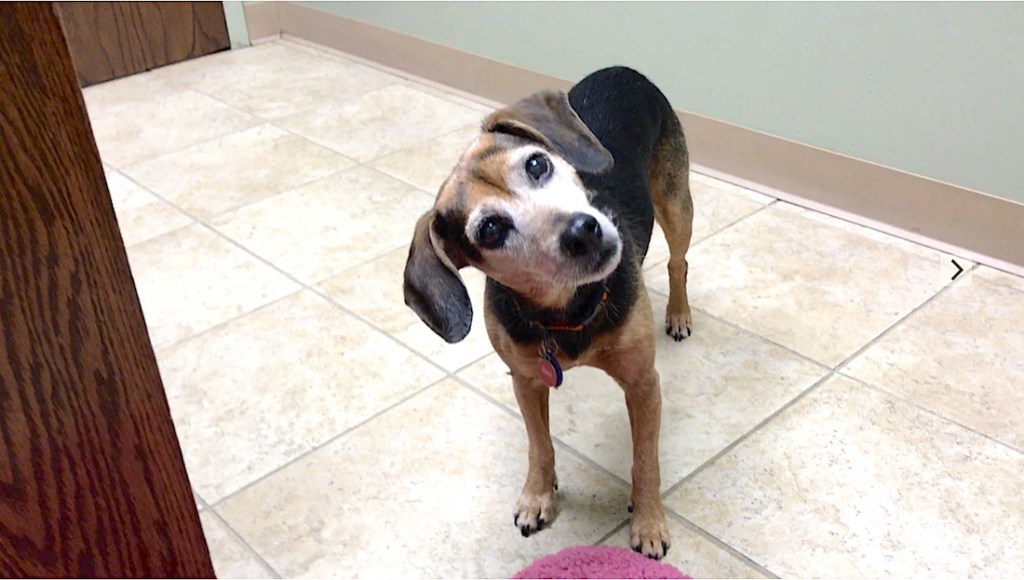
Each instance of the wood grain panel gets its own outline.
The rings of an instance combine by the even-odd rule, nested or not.
[[[229,48],[230,44],[222,2],[57,2],[58,8],[81,84],[85,86],[134,74]]]
[[[52,3],[0,3],[0,577],[212,577],[213,571],[157,367],[71,59]]]

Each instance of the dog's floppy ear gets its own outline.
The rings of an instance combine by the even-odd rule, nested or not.
[[[482,129],[486,132],[501,132],[513,134],[541,143],[562,157],[578,170],[589,173],[604,173],[613,167],[613,157],[588,128],[571,107],[567,94],[563,91],[546,90],[535,93],[493,113],[484,119]]]
[[[467,264],[459,252],[448,250],[453,244],[447,242],[438,234],[436,223],[439,214],[433,209],[422,216],[417,222],[404,273],[404,291],[405,303],[437,334],[452,344],[464,339],[470,330],[473,316],[472,304],[465,286],[457,270]]]

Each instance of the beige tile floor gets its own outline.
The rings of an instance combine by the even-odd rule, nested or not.
[[[508,381],[487,341],[479,314],[466,342],[449,347],[402,305],[401,272],[413,224],[489,108],[301,43],[281,41],[183,63],[84,91],[140,295],[216,568],[223,577],[507,577],[538,556],[575,544],[626,543],[630,443],[621,394],[601,373],[580,369],[553,398],[552,427],[557,442],[562,507],[552,527],[525,540],[512,525],[512,508],[525,468],[526,441]],[[979,265],[951,284],[938,252],[790,205],[696,173],[691,182],[697,211],[690,280],[696,334],[680,345],[659,334],[657,361],[665,395],[662,448],[664,494],[674,541],[668,560],[694,576],[757,577],[1020,576],[1024,571],[1024,281]],[[655,238],[646,273],[655,310],[666,301],[665,243]],[[467,272],[467,284],[479,305],[484,277]]]

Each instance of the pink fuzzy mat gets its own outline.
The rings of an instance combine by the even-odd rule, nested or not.
[[[671,565],[653,560],[625,548],[609,546],[579,546],[564,549],[555,554],[541,557],[512,577],[516,579],[547,578],[554,579],[589,578],[595,579],[622,578],[669,579],[689,579],[689,577]]]

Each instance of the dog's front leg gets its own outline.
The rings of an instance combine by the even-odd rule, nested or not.
[[[660,495],[659,441],[661,410],[661,399],[659,377],[652,365],[642,380],[629,384],[623,385],[631,428],[633,447],[632,488],[632,499],[631,548],[651,558],[660,559],[668,551],[670,541]]]
[[[514,522],[524,537],[542,528],[545,523],[552,521],[555,511],[555,492],[557,488],[554,451],[550,435],[549,416],[549,388],[537,379],[513,373],[513,381],[516,398],[525,423],[529,444],[529,466],[525,484],[515,508]]]

